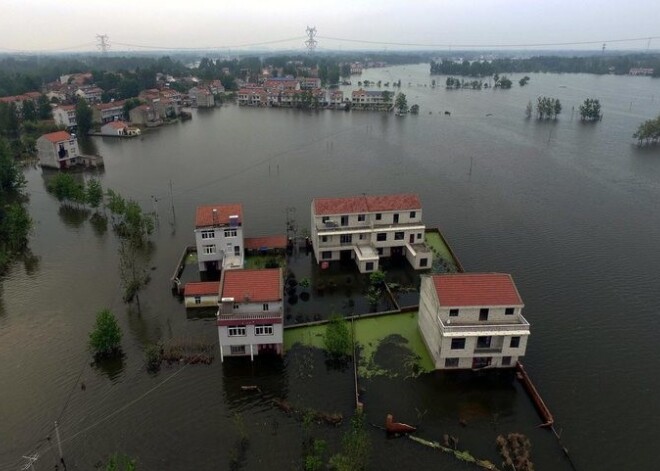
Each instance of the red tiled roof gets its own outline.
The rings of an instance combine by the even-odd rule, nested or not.
[[[347,214],[352,213],[362,213],[379,211],[412,210],[421,209],[421,202],[418,195],[414,194],[396,194],[392,195],[368,196],[359,196],[339,198],[314,198],[315,215]]]
[[[52,133],[41,135],[52,143],[56,143],[69,140],[73,138],[72,137],[68,132],[64,131],[58,131]]]
[[[225,224],[229,224],[229,216],[238,215],[239,217],[239,222],[242,223],[243,219],[242,204],[225,204],[223,205],[210,205],[197,207],[196,212],[195,225],[197,228],[201,227]],[[213,209],[217,210],[214,217]]]
[[[118,100],[118,101],[106,103],[102,103],[94,105],[95,108],[99,110],[111,109],[112,108],[118,107],[120,108],[124,106],[125,100]]]
[[[225,270],[223,277],[223,285],[221,291],[221,298],[234,298],[235,302],[257,302],[280,301],[282,298],[282,274],[279,268],[273,269],[255,269]]]
[[[511,275],[499,273],[467,273],[459,274],[433,275],[433,282],[441,306],[449,307],[458,306],[521,306],[523,303]]]
[[[65,111],[70,111],[75,110],[76,106],[74,105],[59,105],[61,106],[56,107]]]
[[[219,294],[219,282],[194,282],[190,283],[187,283],[184,288],[184,295],[187,296],[215,295]]]
[[[115,129],[123,129],[127,127],[128,127],[126,123],[122,121],[113,121],[105,124]]]
[[[287,237],[284,235],[277,235],[273,236],[255,237],[249,238],[245,238],[244,241],[245,248],[249,250],[257,250],[262,248],[277,249],[285,249],[287,245]]]

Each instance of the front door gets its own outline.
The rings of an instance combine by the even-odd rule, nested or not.
[[[410,234],[409,239],[409,243],[412,244],[413,244],[415,239],[415,235],[414,234]]]

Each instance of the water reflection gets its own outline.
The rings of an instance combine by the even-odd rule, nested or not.
[[[78,208],[66,205],[62,205],[58,210],[58,214],[63,223],[67,226],[73,228],[80,228],[84,223],[90,215],[90,210],[82,208]]]
[[[96,212],[89,218],[90,224],[95,234],[100,237],[105,235],[107,231],[108,227],[108,218],[103,214]]]
[[[121,376],[124,370],[125,364],[124,359],[125,355],[122,354],[114,358],[104,359],[92,363],[91,366],[93,366],[95,370],[105,375],[110,379],[112,383],[117,383]]]

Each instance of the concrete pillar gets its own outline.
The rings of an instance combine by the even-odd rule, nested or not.
[[[221,362],[222,364],[224,360],[223,355],[223,350],[221,340],[220,328],[218,328],[219,344],[221,360]]]
[[[250,353],[251,361],[254,361],[253,346],[254,345],[250,344]]]

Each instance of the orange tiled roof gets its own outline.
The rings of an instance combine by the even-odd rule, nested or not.
[[[68,132],[64,131],[58,131],[52,133],[41,135],[52,143],[56,143],[69,140],[73,138],[72,137]]]
[[[464,273],[462,274],[455,274],[433,275],[433,282],[441,306],[449,307],[458,306],[520,306],[524,304],[510,274],[498,273]]]
[[[368,196],[358,196],[339,198],[315,198],[313,201],[316,215],[325,215],[374,212],[379,211],[412,210],[421,209],[421,202],[418,195],[414,194],[394,194],[392,195]]]
[[[229,224],[229,217],[235,215],[239,216],[239,222],[242,223],[243,219],[242,204],[222,204],[220,205],[209,205],[197,207],[196,212],[195,225],[197,228],[224,224]],[[216,210],[215,217],[213,210]]]
[[[278,268],[272,269],[228,270],[224,272],[221,293],[221,298],[234,298],[236,303],[245,302],[261,302],[278,301],[282,300],[283,291],[281,270]]]

